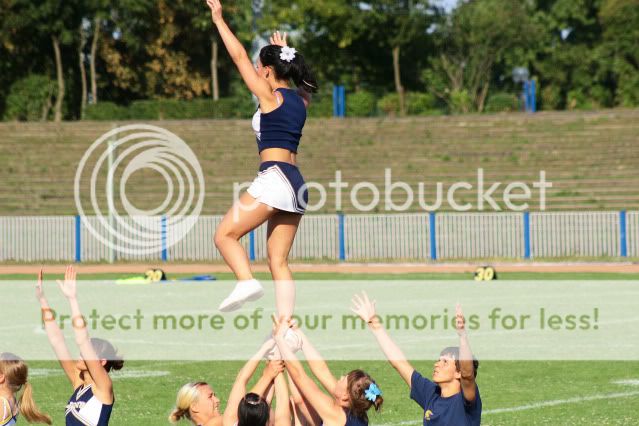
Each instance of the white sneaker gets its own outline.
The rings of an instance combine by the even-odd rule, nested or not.
[[[261,284],[255,278],[250,280],[238,281],[234,289],[231,293],[220,305],[218,309],[222,312],[231,312],[241,308],[245,302],[257,300],[264,295],[264,290]]]

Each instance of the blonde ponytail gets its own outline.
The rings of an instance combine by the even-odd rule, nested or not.
[[[52,423],[51,417],[41,412],[36,405],[32,395],[32,385],[27,381],[24,385],[24,389],[18,401],[19,410],[21,415],[30,423],[43,423],[51,425]]]
[[[188,413],[188,409],[175,408],[171,413],[169,416],[169,422],[174,423],[178,423],[181,419],[185,417],[189,418]]]
[[[45,423],[51,425],[52,421],[49,416],[39,411],[33,399],[33,394],[31,385],[28,381],[28,366],[21,358],[11,353],[5,352],[0,354],[0,374],[4,374],[7,383],[13,394],[15,394],[23,389],[22,393],[17,401],[20,414],[30,423]]]
[[[183,418],[185,418],[191,421],[190,408],[192,404],[198,401],[199,395],[197,387],[208,384],[205,382],[196,382],[192,383],[188,383],[182,386],[178,392],[176,400],[176,405],[168,418],[171,423],[176,423]]]

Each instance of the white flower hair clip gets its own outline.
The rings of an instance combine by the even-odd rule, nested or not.
[[[287,62],[291,62],[295,57],[296,51],[296,49],[288,46],[283,46],[281,50],[280,57],[280,59]]]

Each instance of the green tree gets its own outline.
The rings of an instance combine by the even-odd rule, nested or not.
[[[537,33],[537,29],[527,5],[523,2],[508,0],[465,1],[451,13],[450,18],[436,28],[434,35],[436,39],[438,55],[429,69],[424,70],[422,77],[427,89],[446,102],[452,111],[468,112],[472,110],[483,111],[485,103],[494,75],[496,65],[506,60],[508,56],[533,44]]]
[[[427,30],[433,23],[433,13],[429,6],[429,1],[423,0],[405,0],[401,1],[391,0],[376,0],[365,3],[367,4],[360,13],[366,15],[366,28],[379,30],[368,32],[370,38],[377,41],[377,45],[385,52],[391,51],[392,57],[393,79],[399,99],[399,105],[400,115],[406,115],[406,106],[405,91],[402,79],[400,62],[402,49],[410,43],[423,42]]]
[[[104,34],[114,34],[116,37],[104,37],[100,47],[100,56],[111,87],[108,91],[112,101],[123,103],[138,99],[161,98],[189,99],[213,93],[214,97],[228,93],[236,73],[225,54],[221,51],[216,61],[216,32],[212,25],[206,4],[187,0],[166,1],[138,0],[117,0]],[[248,0],[224,1],[224,10],[231,26],[247,46],[251,38],[249,25],[250,9]]]
[[[210,46],[210,77],[211,87],[210,92],[214,101],[219,100],[219,50],[219,42],[218,37],[211,24],[210,14],[206,13],[206,9],[201,4],[193,2],[187,2],[183,4],[184,10],[190,17],[192,28],[205,35],[203,42],[207,41]],[[200,40],[195,40],[196,43]]]
[[[189,52],[176,48],[174,43],[179,36],[180,32],[189,30],[177,22],[175,3],[159,0],[157,4],[157,11],[159,30],[153,38],[146,44],[146,51],[150,60],[146,63],[144,76],[146,84],[146,93],[148,97],[166,97],[182,99],[189,99],[199,96],[208,91],[208,80],[200,72],[191,69]]]
[[[615,80],[615,103],[627,107],[639,105],[639,0],[604,0],[599,13],[599,19],[601,23],[603,32],[602,42],[600,50],[601,56]]]
[[[4,119],[8,120],[31,121],[43,121],[47,120],[52,104],[52,100],[54,89],[54,84],[47,76],[41,75],[30,75],[17,81],[11,86],[7,100],[7,106]]]
[[[210,89],[207,84],[207,90],[216,102],[220,97],[220,72],[235,72],[235,66],[225,53],[220,51],[220,45],[217,31],[211,21],[211,16],[208,8],[204,2],[179,1],[175,3],[178,13],[183,16],[182,20],[189,29],[187,34],[185,48],[193,62],[199,64],[202,72],[206,69],[210,77]],[[232,1],[223,1],[224,14],[227,21],[240,40],[247,46],[254,36],[251,26],[251,0],[234,0]]]
[[[86,104],[87,94],[87,87],[84,64],[84,48],[90,37],[90,51],[88,55],[90,76],[91,100],[93,104],[99,103],[97,78],[98,78],[96,65],[98,57],[98,51],[103,33],[103,29],[111,14],[113,5],[111,1],[107,0],[84,0],[86,7],[80,29],[80,65],[83,82],[82,83],[82,109],[84,110]]]
[[[559,108],[564,107],[570,109],[612,106],[614,81],[605,64],[605,60],[600,49],[602,31],[598,16],[601,0],[537,0],[537,11],[536,20],[544,30],[534,66],[535,72],[539,75],[542,94],[543,107]],[[544,105],[549,102],[553,104]]]
[[[57,123],[62,120],[62,108],[65,96],[65,80],[62,47],[73,43],[80,25],[82,2],[78,0],[67,0],[63,2],[55,0],[45,0],[37,2],[26,0],[15,0],[8,5],[12,16],[11,24],[14,32],[35,36],[48,37],[53,50],[57,81],[57,93],[54,108],[54,118]]]
[[[294,7],[290,7],[290,3],[282,0],[267,0],[261,29],[265,31],[276,29],[289,31],[293,45],[301,50],[315,71],[320,83],[320,95],[330,95],[330,88],[321,82],[331,81],[346,85],[349,92],[363,90],[373,92],[378,96],[394,88],[414,90],[420,85],[419,71],[428,61],[432,51],[426,29],[434,19],[426,9],[428,2],[419,0],[410,2],[322,0],[295,3]],[[393,61],[393,47],[397,60]]]
[[[264,6],[263,17],[259,23],[259,30],[266,33],[275,29],[290,32],[290,43],[297,47],[305,56],[313,66],[320,80],[342,81],[344,74],[354,74],[353,79],[357,82],[362,68],[357,51],[357,41],[365,36],[366,30],[363,15],[359,13],[358,2],[338,0],[327,0],[307,1],[296,3],[294,7],[290,7],[290,2],[283,0],[266,0]]]
[[[14,67],[16,62],[16,47],[12,39],[12,23],[10,5],[13,0],[0,0],[0,58],[3,58],[0,61],[0,87],[4,88],[8,88],[15,79],[15,74]],[[0,116],[4,111],[5,98],[7,95],[6,90],[0,91]]]

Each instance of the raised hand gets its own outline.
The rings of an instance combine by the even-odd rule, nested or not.
[[[223,19],[222,14],[222,8],[221,4],[219,0],[206,0],[206,2],[210,9],[213,23],[217,23]]]
[[[271,45],[283,46],[287,46],[287,34],[285,31],[282,36],[279,31],[275,31],[272,35],[269,40]]]
[[[465,328],[465,318],[462,311],[461,305],[457,302],[456,309],[456,330],[458,335],[460,336],[465,335],[466,331]]]
[[[68,265],[66,269],[65,274],[64,281],[56,280],[59,287],[62,292],[67,299],[72,299],[76,298],[76,272],[72,265]]]
[[[373,320],[376,316],[376,302],[370,300],[365,292],[360,295],[354,295],[352,300],[352,304],[351,311],[355,313],[364,321],[368,323]]]
[[[41,268],[38,274],[38,276],[37,285],[36,283],[35,292],[36,298],[40,301],[41,301],[46,298],[45,297],[42,285],[43,285],[43,271]]]
[[[273,315],[273,324],[274,322],[273,331],[273,337],[277,343],[281,339],[283,340],[286,333],[291,327],[292,329],[293,324],[290,319],[285,317],[281,317],[277,320]]]
[[[285,363],[281,360],[272,360],[267,362],[266,367],[263,374],[268,377],[272,380],[285,370]]]

